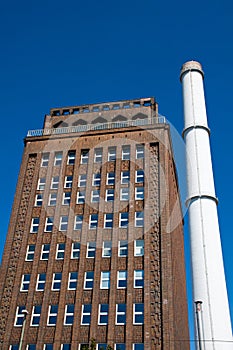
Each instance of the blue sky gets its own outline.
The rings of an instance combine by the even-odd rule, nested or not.
[[[28,129],[37,129],[42,127],[44,115],[53,107],[74,105],[150,96],[154,96],[159,104],[159,112],[167,117],[180,134],[183,128],[182,97],[179,76],[180,67],[186,61],[192,59],[202,62],[205,73],[206,100],[210,128],[213,162],[217,195],[219,199],[219,216],[231,314],[233,319],[232,247],[233,243],[232,226],[232,134],[233,124],[232,107],[233,91],[232,87],[233,75],[233,3],[229,0],[211,0],[190,2],[182,1],[158,1],[147,0],[143,2],[137,0],[99,1],[45,1],[35,2],[27,1],[0,2],[0,38],[1,42],[0,73],[1,130],[0,147],[2,166],[0,185],[0,199],[1,217],[0,226],[1,238],[0,243],[2,252],[10,214],[23,148],[23,141]]]

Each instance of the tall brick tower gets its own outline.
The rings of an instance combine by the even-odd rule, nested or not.
[[[110,348],[117,350],[168,350],[189,349],[189,344],[183,239],[183,223],[175,168],[171,144],[169,126],[163,118],[158,116],[157,104],[153,98],[51,109],[50,115],[45,115],[44,129],[29,131],[25,141],[25,148],[1,267],[0,302],[0,347],[4,350],[86,350],[94,338],[98,350]]]

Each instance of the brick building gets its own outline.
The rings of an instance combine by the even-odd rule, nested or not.
[[[153,98],[53,109],[45,117],[43,130],[28,131],[18,182],[1,268],[0,301],[0,349],[55,350],[85,349],[91,339],[95,339],[97,350],[106,349],[108,344],[115,350],[189,349],[189,344],[183,239],[183,223],[176,175],[170,139],[169,126],[163,118],[158,116],[157,105]]]

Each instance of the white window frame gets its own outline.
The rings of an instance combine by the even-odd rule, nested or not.
[[[96,248],[96,242],[87,242],[87,245],[86,258],[95,258]],[[93,256],[92,257],[92,252],[94,252]]]
[[[73,304],[68,304],[66,305],[65,306],[64,321],[64,325],[73,325],[74,321],[74,315],[75,305]],[[67,318],[70,317],[72,318],[72,322],[67,322]],[[72,308],[71,312],[69,309],[68,311],[69,307],[73,307]]]
[[[78,180],[78,187],[86,187],[87,177],[87,175],[85,174],[80,174]]]
[[[139,289],[140,289],[144,288],[144,270],[134,270],[134,288]],[[140,281],[142,281],[142,286],[140,282]],[[137,282],[139,282],[139,285],[137,285]]]
[[[53,229],[54,217],[46,217],[45,226],[44,231],[47,232],[52,232]]]
[[[67,176],[65,176],[64,187],[65,188],[72,188],[73,178],[73,176],[71,175]]]
[[[112,241],[103,241],[102,252],[102,257],[105,258],[110,258],[112,254]]]
[[[37,275],[36,290],[37,291],[44,291],[45,287],[46,280],[46,273],[40,273]],[[44,279],[41,279],[42,276],[45,277]],[[39,286],[39,285],[41,285],[40,289]]]
[[[136,146],[136,159],[143,159],[144,157],[145,148],[143,144],[139,144],[137,145]]]
[[[106,180],[106,184],[109,185],[115,185],[115,173],[113,172],[108,172],[107,175]]]
[[[57,198],[57,194],[55,191],[54,193],[50,193],[49,196],[48,206],[56,206]]]
[[[103,149],[101,148],[96,148],[94,151],[94,163],[102,163]]]
[[[120,240],[118,243],[118,256],[121,257],[127,257],[128,255],[128,241],[126,240]],[[124,254],[122,254],[122,252],[127,252]]]
[[[98,225],[98,214],[90,214],[89,217],[89,229],[97,229]]]
[[[54,159],[54,166],[60,166],[62,164],[62,160],[63,154],[60,150],[59,152],[55,152]]]
[[[28,292],[30,284],[30,282],[31,274],[23,274],[22,276],[20,290],[22,292]]]
[[[99,173],[94,173],[93,175],[92,182],[92,186],[99,187],[100,187],[101,181],[101,174]]]
[[[143,322],[136,322],[136,318],[137,316],[141,316],[142,315],[144,319],[144,304],[142,303],[134,303],[133,306],[133,324],[136,325],[141,325],[145,323]],[[136,311],[136,309],[138,305],[143,305],[143,311]]]
[[[98,203],[100,199],[100,190],[92,190],[91,193],[91,202],[96,203]]]
[[[31,224],[30,233],[38,233],[39,228],[40,218],[38,217],[34,217],[33,219],[32,217]],[[35,222],[36,221],[38,222]]]
[[[144,227],[144,212],[142,211],[140,212],[135,212],[135,227]]]
[[[143,169],[139,169],[135,171],[135,183],[144,183],[144,171]]]
[[[104,228],[107,229],[112,229],[113,227],[113,213],[107,213],[105,214],[104,215]],[[110,223],[111,225],[108,224]]]
[[[106,189],[106,193],[105,200],[107,202],[113,202],[114,200],[114,189]]]
[[[116,161],[116,147],[114,146],[110,147],[108,147],[108,161]]]
[[[36,193],[35,199],[34,206],[41,207],[43,204],[43,193],[38,193],[37,195]]]
[[[83,219],[83,215],[77,215],[75,216],[74,225],[74,230],[80,230],[82,229]]]
[[[47,322],[47,326],[56,326],[57,322],[58,308],[58,304],[53,304],[55,305],[49,305],[48,312]],[[50,320],[51,318],[55,318],[55,322],[51,322]],[[54,311],[53,308],[56,308]]]
[[[128,228],[129,220],[129,212],[122,212],[120,213],[119,214],[119,227],[122,228]]]
[[[80,255],[80,242],[74,242],[72,243],[71,254],[71,259],[79,259]]]
[[[125,325],[126,323],[126,304],[122,303],[120,304],[116,304],[116,317],[115,324],[118,325]],[[123,316],[125,317],[125,321],[123,322],[118,322],[118,316]],[[125,305],[125,311],[119,311],[119,306],[121,305]]]
[[[82,150],[81,151],[81,155],[80,164],[88,164],[89,156],[89,149],[84,149]]]
[[[42,154],[41,163],[41,167],[46,167],[48,166],[50,154],[48,153],[44,153]]]
[[[92,290],[94,286],[94,271],[86,271],[84,275],[84,285],[83,289],[86,290]],[[86,286],[88,285],[86,284],[91,283],[91,287]],[[90,276],[91,274],[91,278]]]
[[[61,216],[60,218],[59,231],[67,231],[68,227],[68,216]]]
[[[75,164],[76,152],[74,151],[69,151],[68,154],[67,161],[67,165],[73,165]]]
[[[65,247],[66,247],[65,243],[57,243],[56,250],[56,258],[54,259],[59,260],[64,260],[65,252]]]
[[[144,256],[144,240],[135,240],[134,243],[134,256]]]
[[[41,248],[41,253],[40,260],[42,260],[47,261],[49,258],[50,251],[50,244],[43,244]],[[44,253],[45,254],[47,254],[46,257],[47,258],[43,258]],[[49,248],[49,249],[47,249],[45,248]],[[48,254],[48,258],[47,256]]]
[[[85,193],[86,195],[85,191],[78,191],[77,194],[76,204],[85,204]]]
[[[53,189],[58,189],[59,185],[59,176],[53,176],[51,180],[51,184],[50,188]]]
[[[129,187],[124,187],[120,189],[120,200],[123,201],[129,201]]]
[[[92,305],[90,304],[83,304],[82,307],[81,325],[90,325],[91,321],[91,317]],[[90,317],[90,318],[89,322],[84,322],[84,317]],[[90,311],[85,311],[85,307],[88,306],[90,307]]]
[[[108,323],[108,318],[109,304],[99,304],[98,320],[98,325],[107,325]],[[103,317],[107,317],[107,322],[101,322],[101,318]],[[105,309],[103,312],[102,307],[104,307],[107,306],[107,312]]]
[[[45,189],[46,179],[47,178],[43,177],[38,179],[37,190],[43,191]]]
[[[141,187],[135,187],[135,200],[144,200],[144,187],[140,186]]]
[[[62,205],[68,205],[68,206],[70,205],[71,197],[71,192],[63,192]]]
[[[127,270],[121,270],[117,271],[117,289],[126,289],[127,287]],[[121,284],[121,281],[125,282],[125,285],[123,286],[119,285]]]
[[[77,288],[78,276],[78,272],[76,271],[71,271],[73,272],[69,272],[68,282],[68,286],[67,289],[70,290],[76,290]],[[71,284],[75,284],[75,287],[71,287]]]
[[[100,289],[110,289],[110,279],[111,275],[110,271],[101,271]]]
[[[37,247],[33,244],[29,244],[27,247],[26,255],[25,257],[25,261],[33,261],[34,259],[35,251],[35,247]],[[30,255],[30,259],[29,257]],[[31,249],[33,250],[30,250]]]
[[[15,315],[14,326],[17,327],[22,327],[24,319],[25,319],[26,307],[21,305],[22,306],[17,306]]]
[[[122,147],[122,160],[130,160],[130,145],[125,145],[123,146]]]
[[[128,185],[130,181],[130,172],[128,171],[121,171],[121,184]]]
[[[51,290],[54,291],[60,291],[61,287],[62,277],[62,272],[56,272],[54,273],[53,274],[52,285]],[[56,286],[57,285],[59,286]]]
[[[32,309],[31,320],[30,325],[33,327],[39,327],[41,314],[41,310],[42,306],[40,305],[34,305]],[[40,310],[39,314],[38,311],[35,309],[39,308]],[[39,319],[39,323],[38,320],[35,324],[34,321],[38,319]]]

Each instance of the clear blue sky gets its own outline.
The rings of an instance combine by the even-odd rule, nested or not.
[[[44,114],[49,113],[50,107],[65,106],[149,96],[155,96],[158,103],[160,113],[166,116],[181,134],[183,126],[182,99],[179,72],[181,65],[186,61],[192,59],[198,60],[204,65],[205,77],[206,97],[211,138],[213,161],[217,195],[219,199],[219,216],[231,314],[233,319],[232,248],[233,244],[232,223],[232,141],[233,119],[232,111],[233,91],[233,2],[229,0],[210,0],[190,2],[184,1],[129,0],[107,1],[65,1],[55,0],[35,2],[26,0],[19,2],[14,0],[10,2],[2,1],[0,5],[0,36],[1,40],[0,73],[1,138],[0,138],[2,170],[0,174],[0,202],[1,214],[0,227],[1,239],[0,243],[2,251],[8,224],[23,148],[23,141],[28,129],[42,128]],[[192,305],[189,288],[189,304]]]

